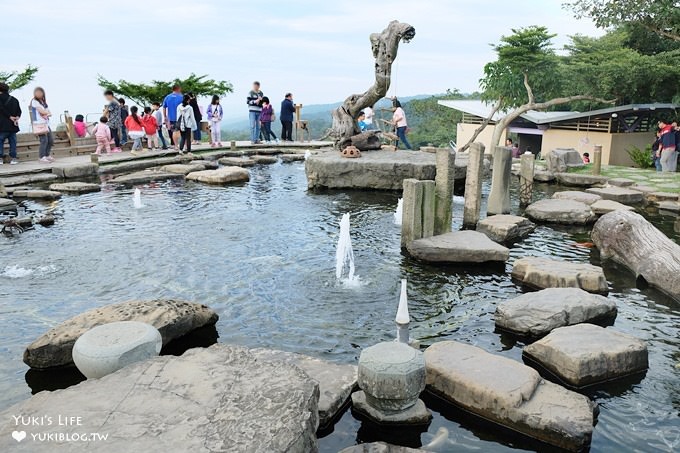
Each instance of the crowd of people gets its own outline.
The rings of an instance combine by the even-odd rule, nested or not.
[[[678,160],[678,149],[680,149],[680,128],[677,121],[671,122],[663,120],[658,122],[658,127],[656,135],[656,139],[652,146],[652,156],[656,170],[660,172],[676,172]]]

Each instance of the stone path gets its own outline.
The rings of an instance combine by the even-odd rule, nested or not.
[[[476,230],[486,235],[492,240],[499,243],[513,242],[521,239],[532,233],[537,226],[524,217],[511,215],[492,215],[478,222]]]
[[[418,259],[429,262],[452,263],[467,263],[506,262],[509,257],[509,249],[489,239],[485,234],[476,231],[464,230],[452,232],[437,236],[416,240],[407,245],[407,249],[411,255]]]
[[[539,289],[552,288],[579,288],[592,293],[606,294],[608,290],[608,284],[603,271],[601,267],[583,263],[576,263],[556,260],[540,257],[531,256],[518,259],[513,264],[512,277],[531,287]]]

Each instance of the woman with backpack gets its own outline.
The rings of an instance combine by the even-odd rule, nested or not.
[[[186,144],[187,152],[191,153],[192,135],[192,131],[197,130],[197,123],[194,114],[194,110],[190,103],[191,101],[191,96],[186,93],[183,97],[182,103],[177,108],[177,115],[176,126],[180,132],[179,154],[183,154],[185,144]]]

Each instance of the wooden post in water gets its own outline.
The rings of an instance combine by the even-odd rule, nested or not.
[[[426,237],[430,237],[434,234],[435,212],[435,181],[423,181],[415,179],[405,179],[403,182],[403,198],[401,243],[402,247],[406,247],[412,241]]]
[[[593,150],[593,158],[592,175],[600,175],[601,173],[602,150],[602,145],[594,145]]]
[[[455,151],[448,148],[438,148],[436,152],[435,202],[434,235],[439,235],[450,232],[452,227],[452,200],[454,187],[455,167]]]
[[[535,161],[535,157],[530,151],[522,155],[520,159],[520,204],[522,207],[527,206],[531,203],[533,192],[533,182]]]
[[[464,228],[474,229],[480,217],[481,203],[481,194],[483,174],[484,153],[485,149],[484,145],[476,142],[471,145],[469,149],[468,165],[466,174],[464,204],[463,223]]]

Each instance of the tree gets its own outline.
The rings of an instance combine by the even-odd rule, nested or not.
[[[23,71],[16,71],[6,72],[0,71],[0,81],[7,83],[9,86],[10,91],[17,90],[23,87],[29,83],[34,79],[37,72],[38,72],[38,68],[29,64]]]
[[[207,79],[207,75],[198,76],[192,73],[185,79],[181,79],[177,78],[171,81],[162,81],[154,80],[150,83],[133,83],[122,79],[117,82],[112,82],[99,75],[97,81],[100,87],[106,90],[111,90],[117,95],[127,97],[142,106],[147,106],[154,102],[162,102],[163,98],[172,91],[173,85],[178,84],[182,87],[183,92],[191,92],[198,96],[210,96],[215,95],[222,96],[233,91],[231,83],[224,81],[216,81],[212,79]]]
[[[627,24],[638,24],[659,35],[675,41],[680,41],[680,1],[676,0],[575,0],[564,5],[573,11],[577,18],[586,17],[591,18],[599,28],[616,27]]]
[[[491,142],[492,146],[498,145],[505,130],[511,123],[523,114],[531,110],[547,110],[561,105],[580,100],[589,100],[599,103],[613,103],[594,96],[595,90],[585,87],[588,92],[576,94],[569,94],[568,90],[573,87],[564,83],[560,60],[552,47],[551,41],[554,36],[543,26],[532,26],[527,28],[512,29],[513,35],[501,37],[501,43],[493,47],[497,54],[497,60],[489,63],[484,68],[484,77],[479,81],[483,90],[481,99],[494,103],[494,109],[505,114],[497,120]]]
[[[342,105],[332,112],[333,125],[329,134],[335,139],[336,147],[341,149],[351,143],[352,137],[360,133],[356,119],[358,115],[364,108],[372,106],[386,95],[391,83],[391,66],[397,56],[398,47],[401,41],[408,43],[415,37],[415,29],[410,24],[393,21],[380,33],[371,33],[370,38],[373,56],[375,60],[375,82],[368,90],[361,94],[354,94],[345,99]],[[372,135],[376,132],[366,132],[365,135]]]

